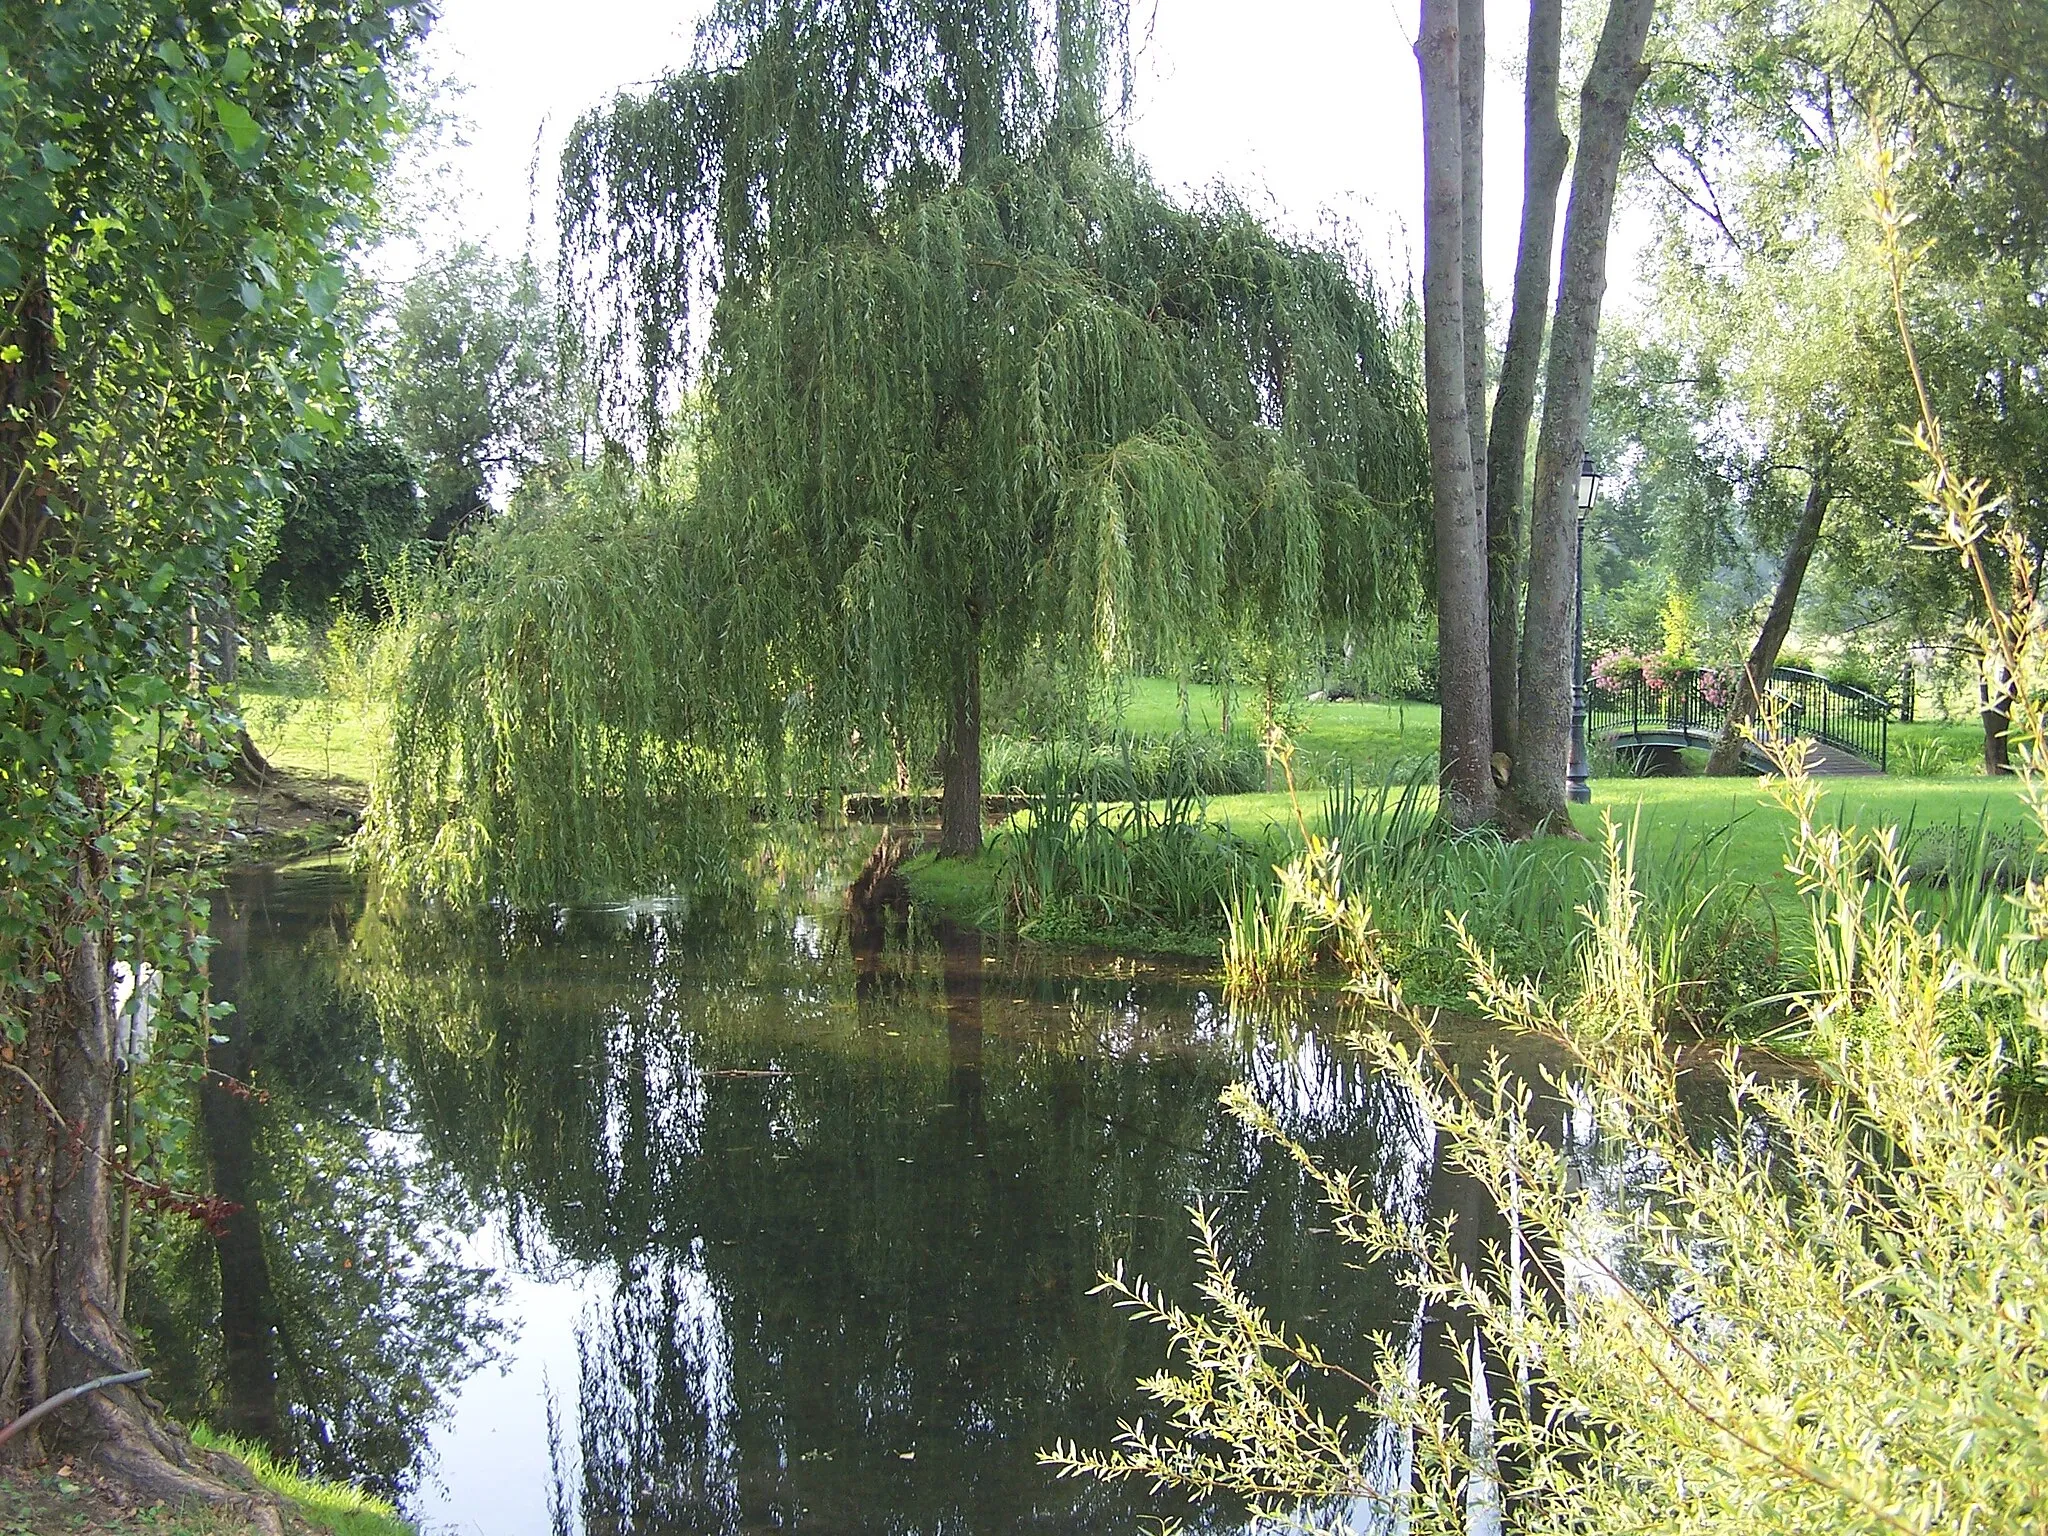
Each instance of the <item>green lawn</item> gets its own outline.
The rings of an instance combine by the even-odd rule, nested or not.
[[[316,658],[295,648],[279,647],[268,667],[250,672],[240,683],[238,701],[253,740],[275,767],[317,779],[343,779],[366,785],[374,769],[375,739],[369,707],[360,694],[329,688]]]
[[[1538,851],[1542,858],[1595,858],[1606,817],[1635,834],[1641,858],[1673,857],[1711,837],[1721,845],[1716,864],[1723,878],[1754,886],[1785,914],[1797,912],[1797,897],[1783,867],[1791,821],[1754,777],[1724,779],[1691,776],[1666,778],[1594,778],[1592,804],[1574,808],[1574,820],[1588,841],[1550,840]],[[1982,733],[1977,722],[1929,722],[1894,727],[1893,743],[1938,742],[1956,769],[1939,777],[1860,777],[1822,781],[1822,814],[1867,827],[1890,825],[1917,830],[1939,825],[2020,827],[2027,815],[2015,781],[1965,771],[1980,760]],[[1325,783],[1347,766],[1368,782],[1404,778],[1435,750],[1439,713],[1434,705],[1307,701],[1293,708],[1300,807],[1312,831],[1318,827]],[[908,870],[914,890],[929,908],[970,918],[993,903],[994,857],[963,864],[921,859]],[[1295,831],[1295,808],[1285,791],[1213,797],[1207,814],[1245,836],[1282,838]],[[1175,687],[1159,679],[1131,680],[1118,725],[1139,734],[1169,735],[1183,724]],[[1221,717],[1215,689],[1197,685],[1188,689],[1188,726],[1214,732]],[[1236,702],[1234,729],[1255,729],[1256,699]]]
[[[1288,712],[1295,729],[1297,780],[1324,783],[1333,767],[1348,764],[1379,777],[1436,752],[1440,712],[1433,704],[1348,702],[1298,704]],[[1182,728],[1183,722],[1176,686],[1162,679],[1138,678],[1127,682],[1128,695],[1116,723],[1137,735],[1165,736]],[[1222,712],[1217,688],[1193,684],[1188,691],[1187,728],[1197,731],[1218,731]],[[1260,728],[1257,696],[1239,692],[1233,700],[1232,730],[1254,733]]]

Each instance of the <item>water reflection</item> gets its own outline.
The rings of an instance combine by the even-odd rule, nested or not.
[[[901,929],[874,943],[829,910],[845,875],[816,863],[791,882],[800,899],[703,911],[667,903],[462,929],[372,907],[345,875],[314,870],[238,883],[226,907],[215,979],[240,1005],[216,1064],[269,1090],[270,1102],[209,1098],[204,1123],[222,1184],[245,1179],[257,1238],[224,1238],[204,1297],[176,1254],[156,1268],[163,1348],[185,1348],[187,1396],[314,1459],[401,1481],[430,1433],[442,1459],[411,1499],[428,1527],[510,1536],[816,1531],[968,1532],[1129,1530],[1157,1496],[1050,1478],[1033,1454],[1059,1436],[1099,1444],[1146,1407],[1132,1384],[1163,1363],[1158,1342],[1087,1292],[1118,1259],[1180,1297],[1195,1289],[1185,1207],[1206,1203],[1245,1286],[1337,1359],[1359,1361],[1370,1334],[1388,1334],[1427,1377],[1452,1380],[1461,1339],[1454,1318],[1428,1327],[1397,1276],[1356,1266],[1291,1162],[1219,1111],[1219,1091],[1243,1080],[1321,1160],[1357,1170],[1391,1212],[1458,1219],[1473,1255],[1502,1234],[1485,1201],[1435,1168],[1435,1134],[1407,1098],[1334,1041],[1332,1003],[1287,1022],[1237,1017],[1178,975],[989,954],[973,931]],[[488,1340],[478,1256],[489,1251],[506,1290],[496,1316],[524,1329],[509,1366],[462,1383],[465,1352]],[[1376,1472],[1398,1479],[1404,1447],[1369,1441]],[[1184,1511],[1195,1530],[1235,1529],[1230,1510]],[[495,1248],[462,1237],[486,1213]],[[1567,1105],[1542,1117],[1563,1136]]]
[[[350,881],[255,874],[237,877],[213,897],[212,995],[233,1008],[216,1023],[194,1127],[216,1191],[243,1207],[216,1237],[182,1224],[166,1227],[140,1252],[128,1310],[158,1373],[151,1384],[181,1414],[261,1442],[308,1466],[396,1494],[410,1487],[441,1401],[492,1348],[496,1277],[463,1257],[464,1239],[481,1218],[456,1180],[420,1156],[384,1062],[379,1032],[368,1003],[346,979],[345,951],[361,895]]]

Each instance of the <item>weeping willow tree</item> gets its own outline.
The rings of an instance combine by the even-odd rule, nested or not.
[[[685,382],[702,383],[699,483],[692,511],[705,596],[699,673],[734,702],[801,699],[801,734],[821,748],[856,739],[932,749],[943,779],[943,847],[957,853],[979,847],[980,679],[1039,643],[1096,666],[1182,653],[1223,624],[1300,637],[1328,615],[1365,630],[1412,613],[1419,597],[1421,444],[1412,387],[1372,288],[1337,254],[1280,240],[1227,198],[1179,207],[1155,190],[1106,127],[1128,75],[1123,8],[1111,0],[771,0],[722,5],[702,32],[697,66],[583,119],[565,153],[564,262],[617,431],[662,452],[664,420]],[[797,729],[790,710],[742,707],[768,733]]]
[[[1034,651],[1081,669],[1190,656],[1228,634],[1302,647],[1325,621],[1361,634],[1413,615],[1423,586],[1422,444],[1413,378],[1367,274],[1341,253],[1280,239],[1224,195],[1183,207],[1156,190],[1107,127],[1127,73],[1122,7],[1078,0],[734,0],[703,25],[696,64],[579,121],[564,152],[561,273],[607,433],[663,492],[613,490],[479,538],[414,614],[396,692],[399,729],[372,815],[372,842],[394,863],[416,858],[533,900],[676,881],[654,812],[706,789],[730,800],[884,762],[937,765],[946,851],[979,848],[982,677]]]

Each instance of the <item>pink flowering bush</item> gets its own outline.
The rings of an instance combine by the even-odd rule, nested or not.
[[[1732,678],[1723,670],[1712,668],[1704,668],[1697,674],[1696,685],[1699,693],[1706,703],[1715,708],[1726,708],[1732,693]]]
[[[1646,687],[1652,692],[1661,695],[1683,680],[1692,670],[1682,659],[1664,654],[1644,659],[1643,666],[1643,676]]]
[[[1596,658],[1590,670],[1589,680],[1596,689],[1609,694],[1622,693],[1634,682],[1642,678],[1644,671],[1644,658],[1616,648]]]

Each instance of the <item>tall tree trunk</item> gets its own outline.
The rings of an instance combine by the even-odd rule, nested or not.
[[[1485,0],[1459,0],[1458,25],[1462,239],[1462,296],[1465,388],[1476,501],[1483,506],[1486,498],[1487,426],[1485,408],[1487,362],[1486,289],[1484,269],[1484,109],[1486,58]]]
[[[1421,29],[1416,46],[1422,86],[1425,194],[1423,271],[1425,372],[1438,588],[1441,807],[1453,826],[1465,827],[1491,821],[1497,797],[1491,770],[1491,711],[1489,694],[1485,539],[1476,492],[1466,375],[1464,280],[1464,215],[1458,0],[1422,0]]]
[[[1558,114],[1563,0],[1531,0],[1525,78],[1525,150],[1522,212],[1508,332],[1494,400],[1485,482],[1489,574],[1492,711],[1495,750],[1513,757],[1518,688],[1525,462],[1548,313],[1559,192],[1571,147]]]
[[[944,856],[976,857],[982,848],[981,699],[981,666],[979,652],[979,616],[970,619],[969,630],[971,639],[950,689],[947,735],[939,757],[942,782],[940,852]]]
[[[1820,459],[1812,473],[1809,487],[1767,614],[1731,698],[1722,732],[1711,754],[1707,769],[1709,775],[1732,776],[1743,773],[1744,726],[1754,719],[1792,621],[1796,604],[1833,493],[1827,460]]]
[[[111,820],[104,784],[87,775],[71,785],[84,811],[67,896],[52,898],[25,945],[51,983],[40,994],[13,998],[22,1034],[0,1063],[0,1350],[0,1422],[9,1421],[65,1389],[135,1368],[135,1345],[119,1317],[110,1201],[117,1069],[104,891],[112,873],[98,835]],[[88,1393],[14,1438],[3,1455],[8,1462],[31,1461],[51,1446],[80,1454],[142,1501],[193,1501],[241,1508],[263,1531],[281,1531],[277,1500],[259,1490],[232,1461],[197,1450],[159,1422],[159,1408],[137,1384]],[[22,263],[22,286],[0,332],[0,575],[11,591],[12,570],[50,553],[45,546],[72,526],[49,510],[59,488],[47,483],[42,435],[57,430],[63,390],[54,344],[54,312],[38,253]],[[41,641],[11,603],[0,609],[0,631],[33,666],[41,664]]]
[[[1565,796],[1570,733],[1571,670],[1576,590],[1576,480],[1589,413],[1597,337],[1605,288],[1609,236],[1620,163],[1633,103],[1647,72],[1641,60],[1656,0],[1611,0],[1595,56],[1581,94],[1580,136],[1565,223],[1560,288],[1551,333],[1533,488],[1528,583],[1519,673],[1514,755],[1507,797],[1510,819],[1516,831],[1571,831]]]

